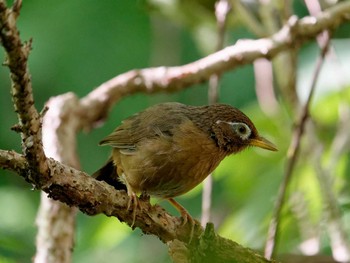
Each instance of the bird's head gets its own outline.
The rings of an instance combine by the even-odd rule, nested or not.
[[[212,110],[215,110],[214,119],[212,119],[211,135],[216,141],[218,146],[229,154],[238,152],[244,149],[249,146],[254,146],[262,148],[267,150],[274,151],[278,151],[275,145],[260,135],[252,122],[244,113],[237,109],[228,105],[219,104]]]

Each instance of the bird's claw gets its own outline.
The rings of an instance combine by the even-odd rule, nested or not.
[[[143,210],[142,209],[139,200],[136,194],[135,193],[131,193],[129,196],[129,199],[127,208],[129,211],[131,207],[132,208],[133,216],[133,220],[131,225],[132,229],[134,225],[136,220],[136,213],[137,209]]]

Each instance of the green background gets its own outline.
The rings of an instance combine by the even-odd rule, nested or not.
[[[213,51],[215,44],[215,24],[210,1],[203,1],[194,9],[188,9],[186,2],[180,1],[184,6],[163,6],[160,1],[126,1],[106,0],[101,2],[89,0],[71,1],[35,0],[24,1],[18,25],[23,40],[33,39],[33,49],[30,55],[29,66],[32,77],[36,108],[40,111],[50,97],[72,91],[82,98],[96,87],[117,75],[133,69],[157,66],[181,65],[198,59]],[[215,172],[214,179],[212,218],[220,234],[251,248],[263,249],[268,225],[278,187],[283,175],[286,150],[288,146],[294,117],[281,105],[280,112],[273,116],[266,116],[256,102],[253,67],[248,65],[222,75],[220,91],[220,101],[241,108],[254,122],[261,133],[275,142],[279,149],[278,153],[266,152],[260,149],[249,149],[238,155],[226,158]],[[73,262],[109,262],[113,259],[123,262],[170,262],[166,246],[155,237],[143,235],[138,229],[134,231],[114,218],[109,218],[103,215],[91,217],[78,212],[76,237]],[[33,189],[18,176],[0,169],[0,262],[30,262],[35,252],[35,218],[39,203],[39,191]],[[168,101],[177,101],[194,105],[207,104],[207,83],[172,94],[163,93],[150,95],[138,94],[123,98],[114,108],[103,126],[78,136],[78,149],[83,171],[91,173],[98,169],[108,156],[110,149],[97,146],[99,140],[108,134],[126,117],[156,103]],[[326,141],[331,141],[338,116],[337,109],[340,102],[349,103],[349,93],[347,88],[340,97],[335,83],[340,78],[324,70],[313,109],[320,122],[329,128],[324,136]],[[1,67],[0,72],[0,118],[1,122],[0,137],[0,148],[20,151],[20,136],[9,130],[17,121],[11,101],[9,75],[7,67]],[[310,204],[311,221],[317,226],[321,220],[322,202],[317,181],[306,160],[297,169],[297,178],[293,181],[291,192],[305,191]],[[300,242],[300,230],[292,213],[285,209],[279,253],[297,253]],[[309,88],[317,51],[316,43],[308,43],[300,50],[298,69],[298,88],[302,91]],[[200,219],[201,190],[201,186],[177,199],[195,218]],[[346,27],[340,34],[341,39],[334,43],[344,67],[349,69],[348,35],[349,31]],[[227,38],[227,45],[234,44],[237,39],[254,37],[242,24],[232,21]],[[343,179],[336,191],[343,192],[348,180],[348,154],[343,156],[336,175]],[[301,2],[295,1],[296,12],[301,16],[308,13]],[[324,238],[321,252],[329,254],[329,242]],[[177,212],[164,201],[160,201],[161,205],[176,216]],[[0,60],[4,62],[4,52],[0,52]],[[344,204],[345,219],[349,212]],[[346,73],[342,75],[346,82],[348,78]],[[197,3],[188,0],[188,5]]]

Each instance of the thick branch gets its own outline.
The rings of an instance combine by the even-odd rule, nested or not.
[[[38,230],[36,241],[36,253],[33,262],[51,262],[70,263],[72,260],[72,255],[74,246],[75,228],[75,219],[77,211],[76,207],[70,207],[63,203],[47,197],[46,193],[42,191],[40,205],[36,219]],[[80,169],[80,165],[77,150],[77,136],[80,120],[78,104],[79,100],[73,93],[67,93],[52,98],[45,104],[49,109],[43,118],[42,132],[43,136],[43,144],[46,156],[52,158],[76,169]],[[60,232],[55,230],[60,228]]]
[[[34,106],[34,100],[32,92],[31,77],[27,65],[28,57],[31,46],[31,42],[22,44],[16,25],[16,20],[18,16],[21,5],[21,0],[16,1],[11,9],[7,9],[6,4],[1,0],[0,3],[0,40],[7,53],[7,56],[5,64],[9,66],[12,83],[12,87],[11,91],[15,109],[18,115],[19,123],[17,130],[21,132],[22,144],[22,150],[28,162],[31,174],[29,175],[34,182],[39,182],[37,175],[47,176],[49,172],[47,165],[45,161],[46,158],[43,150],[41,136],[41,117]]]
[[[133,212],[127,209],[129,197],[124,191],[118,191],[106,183],[98,181],[83,172],[77,170],[48,157],[47,162],[50,172],[50,179],[46,181],[43,179],[39,182],[42,186],[42,190],[49,194],[49,197],[67,204],[71,206],[75,206],[85,213],[91,215],[95,215],[101,213],[111,216],[117,217],[120,221],[125,222],[131,225],[133,221]],[[188,231],[190,227],[188,224],[183,226],[181,219],[168,214],[163,208],[158,205],[152,206],[147,199],[141,199],[140,204],[142,208],[136,211],[136,218],[135,227],[139,227],[147,234],[153,234],[159,237],[163,242],[167,242],[176,238],[182,241],[188,241]],[[8,151],[0,150],[0,167],[13,171],[26,178],[28,163],[24,156],[12,151]],[[195,230],[195,236],[200,235],[203,230],[198,223]]]
[[[190,262],[194,263],[213,262],[248,263],[261,263],[276,262],[274,261],[270,261],[258,254],[254,251],[249,249],[242,249],[242,247],[234,241],[220,237],[215,232],[213,223],[208,223],[204,232],[200,237],[199,241],[190,245],[189,251],[183,242],[175,240],[168,243],[169,253],[175,263],[179,263]]]
[[[235,262],[245,263],[252,262],[271,262],[250,250],[245,248],[234,242],[216,235],[211,224],[204,232],[198,221],[196,224],[193,242],[189,245],[187,244],[190,225],[182,225],[181,219],[168,214],[163,208],[158,205],[152,206],[147,199],[143,200],[141,198],[140,203],[142,209],[137,209],[136,216],[135,227],[140,227],[145,234],[152,234],[158,236],[163,242],[168,243],[171,254],[178,253],[175,257],[185,257],[184,261],[174,261],[177,262],[211,262],[207,260],[216,258],[216,262],[224,262],[225,259],[231,259]],[[130,225],[133,220],[133,212],[127,209],[128,203],[128,195],[123,191],[118,191],[106,183],[95,180],[83,172],[74,169],[49,158],[48,165],[51,172],[51,179],[43,186],[42,190],[48,193],[51,198],[59,200],[71,206],[75,206],[85,213],[91,215],[102,213],[108,216],[113,216],[118,218],[121,222],[126,222]],[[27,163],[23,156],[15,152],[0,150],[0,166],[6,166],[6,168],[24,176]],[[208,250],[205,244],[210,241],[211,249]],[[181,254],[179,248],[179,243],[183,249]],[[17,160],[14,162],[7,162],[11,159]]]

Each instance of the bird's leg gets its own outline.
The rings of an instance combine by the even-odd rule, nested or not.
[[[168,198],[167,200],[179,211],[183,220],[182,225],[184,225],[188,222],[190,224],[191,228],[189,243],[191,242],[194,232],[194,228],[195,222],[191,215],[190,215],[184,207],[172,198]]]
[[[122,180],[125,184],[127,188],[127,191],[129,198],[127,209],[130,210],[132,202],[133,204],[133,220],[131,226],[132,227],[133,227],[136,219],[136,211],[138,207],[141,211],[141,206],[139,202],[139,200],[136,194],[132,189],[132,188],[126,179],[126,177],[124,173],[123,173],[121,177]]]
[[[130,192],[132,193],[128,193],[129,197],[128,205],[127,209],[130,210],[131,204],[132,202],[133,204],[133,220],[131,226],[132,227],[133,227],[136,219],[136,211],[138,207],[141,211],[141,207],[137,196],[134,192]]]

